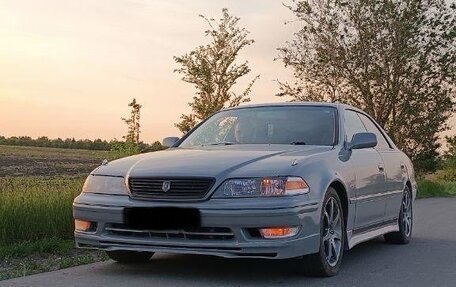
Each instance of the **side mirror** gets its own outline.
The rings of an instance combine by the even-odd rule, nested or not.
[[[363,133],[358,133],[354,134],[350,143],[348,143],[348,150],[357,149],[371,148],[376,146],[377,144],[377,139],[375,134],[374,133],[366,132],[361,132]]]
[[[174,145],[179,139],[179,137],[166,137],[165,139],[164,137],[162,144],[166,147],[170,147],[174,146]]]

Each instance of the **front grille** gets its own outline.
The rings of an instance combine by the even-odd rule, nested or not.
[[[204,197],[214,184],[215,180],[214,178],[129,178],[129,187],[131,192],[134,197],[149,198],[160,198],[167,199],[171,198],[180,199],[200,199]],[[169,189],[164,188],[164,184],[167,185],[169,182]]]
[[[135,229],[123,224],[111,224],[104,228],[111,235],[118,236],[131,237],[139,239],[172,239],[195,240],[230,240],[234,239],[234,235],[231,229],[222,227],[201,227],[188,229],[176,230],[147,230]]]

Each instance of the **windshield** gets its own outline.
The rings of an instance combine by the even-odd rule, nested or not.
[[[273,107],[264,107],[244,108],[222,111],[213,115],[187,137],[179,146],[182,147],[189,147],[215,145],[248,144],[284,144],[307,145],[318,145],[329,146],[334,145],[335,137],[336,109],[331,107],[313,106],[277,106]]]

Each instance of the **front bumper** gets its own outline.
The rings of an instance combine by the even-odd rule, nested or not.
[[[293,204],[288,207],[279,206],[273,208],[270,202],[265,206],[260,204],[239,208],[239,199],[231,200],[211,200],[203,202],[185,203],[156,202],[132,200],[127,196],[110,196],[95,194],[83,194],[75,200],[73,207],[73,214],[75,219],[96,222],[96,229],[91,232],[75,232],[76,247],[106,250],[123,250],[214,255],[225,257],[274,258],[274,259],[291,258],[318,252],[320,239],[320,215],[318,203]],[[165,206],[180,207],[191,207],[200,209],[202,228],[231,230],[232,236],[228,237],[220,237],[208,235],[203,237],[199,236],[195,237],[165,233],[157,234],[141,230],[132,230],[124,226],[124,207],[161,207]],[[277,239],[265,239],[251,235],[250,230],[265,227],[278,227],[281,226],[299,226],[300,230],[297,235],[289,238]]]

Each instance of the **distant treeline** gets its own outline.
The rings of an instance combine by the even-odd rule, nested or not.
[[[84,140],[72,138],[60,139],[62,138],[50,139],[44,136],[34,139],[28,136],[12,137],[8,137],[0,136],[0,145],[22,146],[45,147],[72,149],[99,150],[104,150],[108,151],[118,149],[119,146],[126,143],[115,139],[108,142],[109,141],[98,139],[94,140],[84,139]],[[152,144],[148,144],[142,142],[138,144],[138,150],[142,152],[149,151],[155,151],[164,149],[160,142],[158,140]]]

